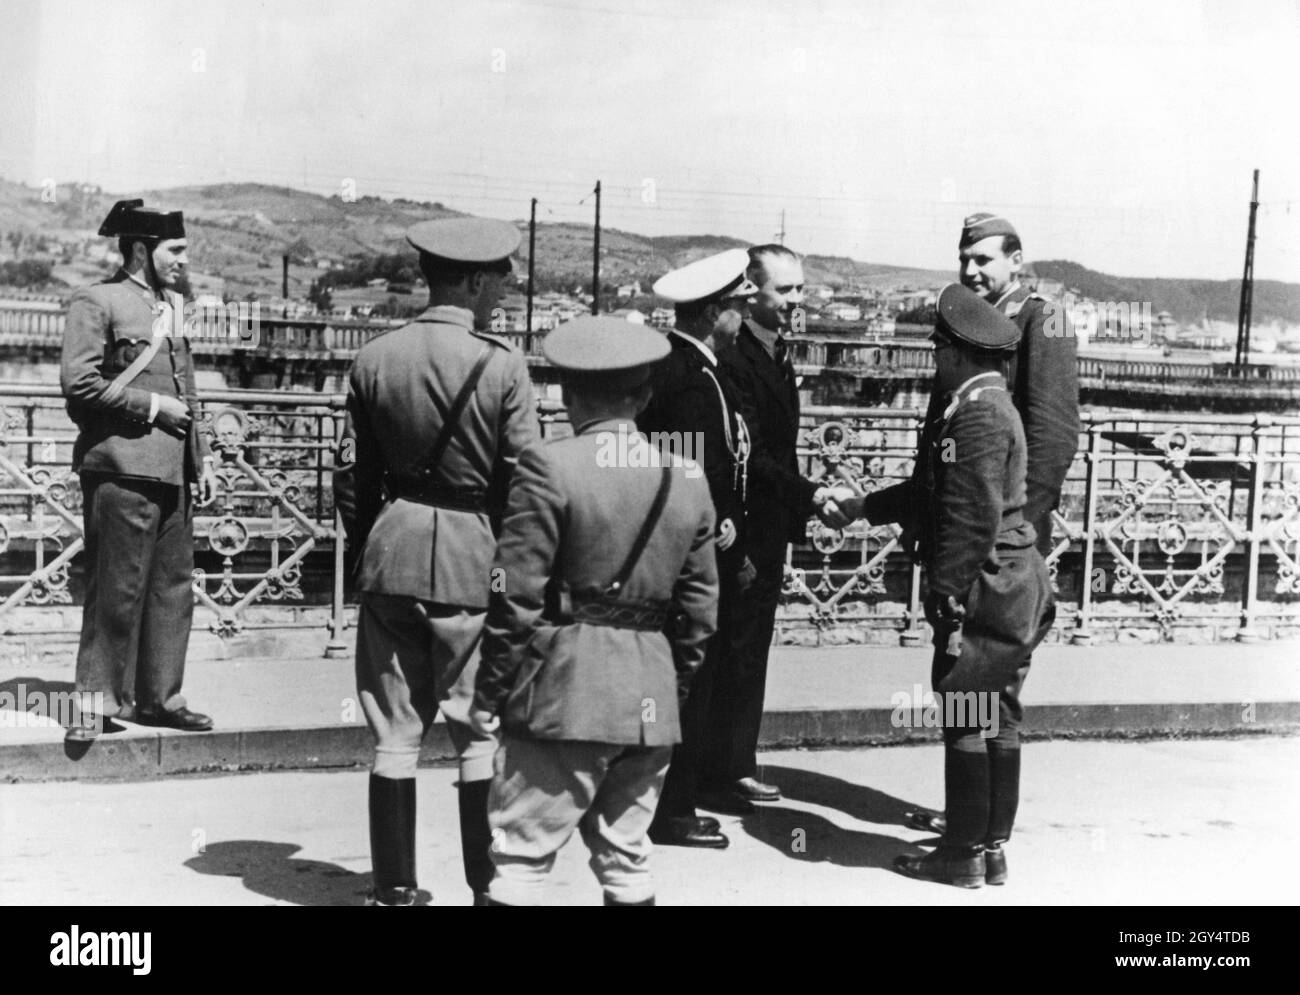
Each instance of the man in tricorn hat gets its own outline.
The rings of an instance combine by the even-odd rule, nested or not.
[[[700,259],[667,273],[654,284],[654,293],[674,303],[675,327],[668,332],[669,355],[652,369],[652,399],[637,418],[638,428],[676,453],[699,462],[707,478],[717,520],[717,559],[720,589],[717,632],[709,641],[704,662],[692,680],[691,693],[681,711],[682,741],[676,748],[650,834],[655,844],[719,848],[730,844],[716,819],[698,814],[695,803],[699,783],[725,779],[726,771],[710,772],[706,745],[710,729],[730,724],[733,717],[722,712],[712,693],[716,673],[727,666],[729,625],[742,589],[753,579],[755,568],[745,555],[745,499],[749,438],[734,389],[720,371],[714,346],[727,347],[747,314],[757,287],[746,275],[750,257],[745,249],[732,249]]]
[[[351,371],[345,423],[333,488],[350,544],[359,554],[355,585],[360,593],[356,670],[362,708],[375,739],[375,756],[369,784],[369,816],[375,905],[410,905],[416,901],[416,769],[422,739],[441,708],[460,761],[459,802],[462,853],[467,883],[480,903],[491,875],[486,804],[496,740],[471,730],[468,717],[474,674],[471,657],[479,640],[492,581],[493,517],[502,505],[518,452],[538,436],[535,405],[524,356],[509,342],[486,332],[512,270],[510,257],[521,241],[517,228],[506,222],[471,217],[417,223],[407,233],[429,287],[430,307],[408,325],[372,339],[359,350]]]
[[[193,610],[193,505],[189,485],[198,483],[204,502],[215,496],[217,482],[206,435],[194,423],[197,406],[193,358],[187,339],[178,334],[187,251],[182,214],[145,208],[141,200],[118,201],[98,232],[117,239],[124,265],[107,281],[76,292],[68,306],[60,378],[70,417],[79,427],[72,465],[79,472],[84,501],[86,588],[76,681],[77,691],[100,704],[82,707],[78,723],[68,730],[68,740],[86,742],[96,738],[108,717],[190,731],[210,730],[212,719],[190,710],[180,692]]]
[[[490,804],[495,869],[489,897],[497,904],[544,904],[546,875],[575,828],[581,832],[608,906],[654,905],[655,890],[648,866],[648,832],[679,730],[679,709],[716,621],[715,513],[700,467],[650,445],[633,420],[649,399],[649,368],[669,351],[658,331],[612,318],[580,318],[556,328],[543,342],[545,357],[561,372],[573,437],[531,446],[521,454],[495,563],[506,577],[502,590],[492,592],[475,700],[474,724],[485,731],[504,726]]]
[[[1023,428],[1009,392],[1005,371],[1021,338],[1018,326],[968,288],[953,283],[940,293],[934,337],[936,364],[933,397],[910,481],[838,503],[848,517],[864,516],[874,525],[899,521],[918,536],[917,553],[927,572],[926,617],[935,632],[932,681],[944,718],[946,823],[942,844],[928,857],[898,857],[895,868],[911,876],[967,887],[1005,883],[1007,870],[1002,844],[1009,840],[1019,800],[1019,694],[1033,650],[1049,629],[1055,614],[1050,583],[1033,527],[1026,519],[1026,448]]]

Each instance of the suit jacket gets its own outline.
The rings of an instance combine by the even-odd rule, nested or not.
[[[198,407],[193,358],[187,337],[169,333],[146,367],[121,391],[110,390],[113,380],[152,344],[155,320],[161,319],[162,302],[154,293],[119,270],[110,280],[76,291],[68,305],[61,359],[61,384],[69,415],[80,430],[73,451],[73,470],[152,479],[178,485],[197,479],[204,457],[210,453],[207,436],[198,431]],[[152,393],[183,400],[196,416],[186,438],[175,437],[149,422]],[[178,295],[172,295],[167,305],[173,308],[184,306]],[[181,327],[178,322],[169,322],[170,328]]]
[[[718,551],[719,573],[731,573],[740,566],[739,554],[743,551],[745,523],[745,483],[747,452],[743,445],[748,433],[739,412],[739,402],[729,380],[719,373],[717,361],[683,334],[669,333],[670,353],[652,372],[653,397],[637,420],[637,427],[654,441],[658,440],[671,451],[699,463],[708,482],[718,524],[730,519],[737,530],[737,540],[725,553]]]
[[[750,436],[751,448],[748,477],[747,516],[750,551],[761,546],[769,559],[779,543],[783,554],[785,543],[802,541],[807,535],[807,520],[813,513],[813,498],[818,486],[800,475],[796,453],[800,421],[800,402],[791,367],[788,377],[764,349],[753,330],[752,322],[746,319],[733,346],[719,357],[720,368],[735,390]]]
[[[539,434],[531,385],[523,355],[505,340],[473,330],[473,316],[466,308],[431,307],[409,324],[375,337],[360,348],[351,370],[344,428],[334,480],[335,497],[350,543],[363,544],[356,582],[360,591],[406,596],[471,608],[486,608],[495,541],[487,513],[435,506],[401,498],[386,501],[381,487],[385,473],[412,476],[424,468],[448,411],[484,347],[494,350],[433,479],[441,487],[488,489]]]
[[[1062,309],[1020,285],[998,301],[997,306],[1021,327],[1022,339],[1012,361],[1008,378],[1014,403],[1022,418],[1027,446],[1027,494],[1024,513],[1029,522],[1040,522],[1058,506],[1061,490],[1077,448],[1080,427],[1077,364],[1077,344]]]
[[[548,580],[566,582],[574,594],[603,591],[616,576],[646,518],[661,480],[659,457],[630,421],[608,420],[580,426],[575,437],[529,446],[519,460],[495,563],[504,573],[503,590],[493,592],[486,622],[476,689],[477,707],[503,713],[503,724],[515,734],[537,738],[623,744],[668,745],[680,741],[678,695],[703,660],[706,641],[715,629],[718,587],[714,550],[715,515],[706,483],[677,460],[665,508],[638,562],[618,596],[622,600],[672,601],[682,613],[670,634],[558,620],[544,616]],[[612,465],[601,453],[622,432],[629,440],[626,465]]]

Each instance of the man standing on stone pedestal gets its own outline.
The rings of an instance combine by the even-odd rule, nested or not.
[[[205,503],[214,497],[218,486],[208,442],[195,423],[197,408],[193,357],[184,330],[182,288],[188,258],[182,214],[145,208],[139,199],[116,203],[98,234],[117,238],[124,264],[111,279],[76,292],[69,305],[62,351],[61,382],[69,414],[80,430],[73,451],[73,468],[80,473],[85,531],[86,592],[76,677],[80,701],[97,700],[99,705],[83,706],[66,739],[87,743],[100,735],[107,717],[193,732],[212,728],[212,718],[190,710],[181,692],[194,600],[193,500],[190,487],[196,484]]]

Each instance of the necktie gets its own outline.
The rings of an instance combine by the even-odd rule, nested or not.
[[[781,372],[783,378],[787,383],[794,384],[794,374],[793,365],[790,359],[787,341],[779,332],[774,343],[773,357]]]

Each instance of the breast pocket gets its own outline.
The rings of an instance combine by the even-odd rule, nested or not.
[[[151,340],[140,338],[127,338],[123,337],[116,340],[112,346],[105,371],[113,374],[121,372],[127,368],[148,349]]]

